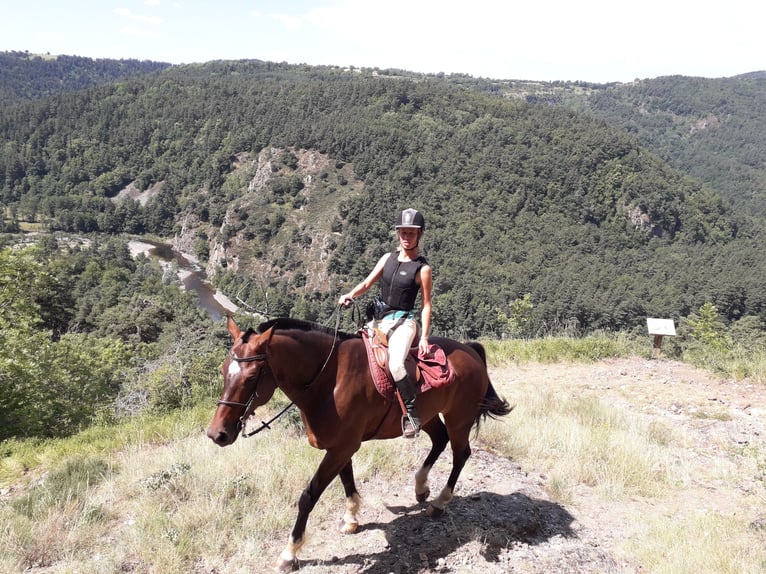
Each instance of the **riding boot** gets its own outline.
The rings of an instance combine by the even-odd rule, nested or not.
[[[416,405],[416,396],[415,385],[408,375],[395,383],[407,413],[402,419],[402,429],[404,438],[415,438],[418,434],[421,427],[421,423]]]

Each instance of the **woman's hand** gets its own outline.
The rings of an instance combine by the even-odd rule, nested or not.
[[[419,352],[421,356],[426,356],[428,355],[429,347],[430,346],[428,340],[426,336],[421,336],[418,346],[419,348]]]
[[[339,301],[339,305],[344,306],[349,306],[354,301],[353,297],[349,294],[344,294],[340,296]]]

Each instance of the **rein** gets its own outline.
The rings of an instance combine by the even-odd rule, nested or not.
[[[271,429],[270,424],[274,422],[296,404],[292,401],[277,414],[268,421],[261,421],[261,426],[247,433],[245,431],[245,426],[246,420],[252,415],[251,408],[254,400],[257,394],[257,388],[263,375],[264,369],[261,369],[258,375],[253,392],[246,403],[224,400],[218,400],[216,406],[224,405],[223,406],[244,408],[243,415],[239,418],[238,426],[244,438],[250,437],[266,429]],[[341,319],[339,309],[336,309],[336,323],[334,332],[332,345],[327,357],[318,373],[313,378],[305,387],[309,387],[315,383],[325,370],[336,347]],[[267,355],[264,353],[243,357],[237,357],[232,350],[229,355],[233,360],[239,363],[259,362],[261,361],[267,364]],[[277,386],[280,387],[279,382],[277,379]]]

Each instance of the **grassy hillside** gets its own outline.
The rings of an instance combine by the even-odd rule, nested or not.
[[[443,521],[430,519],[413,500],[413,475],[428,450],[425,435],[413,442],[375,441],[365,444],[355,457],[355,475],[364,501],[359,532],[346,537],[337,532],[343,509],[343,492],[338,481],[331,484],[310,516],[302,566],[306,572],[358,572],[361,564],[372,571],[405,571],[408,561],[492,572],[506,572],[509,565],[523,563],[532,572],[549,572],[552,568],[584,572],[623,571],[740,573],[761,571],[765,562],[763,512],[758,502],[765,494],[764,387],[731,386],[673,361],[651,361],[632,343],[599,337],[495,343],[488,349],[494,384],[517,408],[502,421],[486,421],[472,443],[474,450]],[[215,572],[268,571],[283,548],[296,513],[296,501],[322,456],[309,446],[293,411],[273,424],[270,430],[221,450],[202,434],[212,415],[212,400],[198,407],[168,415],[137,418],[117,426],[96,427],[65,440],[5,443],[0,466],[0,570],[7,573],[40,570],[90,572]],[[449,456],[445,453],[435,465],[430,484],[435,495],[447,479]],[[256,415],[264,419],[286,403],[280,393]]]

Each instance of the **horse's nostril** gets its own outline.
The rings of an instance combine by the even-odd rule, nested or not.
[[[208,437],[214,442],[219,445],[224,445],[228,444],[228,434],[224,431],[216,431],[209,429],[207,433]]]

